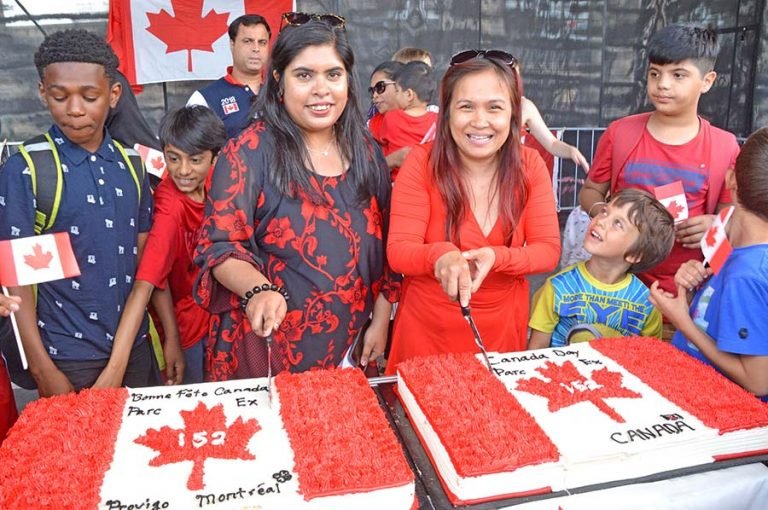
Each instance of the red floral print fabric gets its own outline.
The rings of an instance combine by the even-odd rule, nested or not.
[[[399,298],[399,277],[389,274],[385,252],[388,211],[391,189],[388,179],[383,179],[381,189],[363,205],[356,200],[351,171],[335,177],[312,176],[313,191],[323,198],[324,203],[315,202],[304,189],[293,197],[282,194],[269,180],[274,164],[267,149],[275,141],[262,123],[255,123],[224,147],[214,170],[196,261],[202,268],[196,287],[196,300],[214,314],[206,356],[207,379],[217,381],[235,378],[266,376],[267,367],[265,339],[255,335],[239,305],[239,298],[217,282],[212,275],[212,268],[231,257],[250,262],[272,282],[285,288],[290,295],[287,314],[273,338],[275,342],[272,355],[273,370],[297,372],[338,365],[347,349],[366,321],[380,291],[392,302]],[[389,173],[380,152],[375,154],[384,175]]]

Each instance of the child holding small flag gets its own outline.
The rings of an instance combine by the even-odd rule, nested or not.
[[[717,75],[713,68],[720,48],[715,29],[681,23],[665,27],[653,35],[648,43],[647,95],[654,108],[653,112],[628,116],[611,123],[599,141],[590,172],[580,193],[579,200],[584,211],[595,213],[594,204],[605,200],[605,196],[626,188],[638,188],[652,193],[667,206],[676,217],[676,242],[669,257],[650,271],[638,275],[647,286],[658,280],[662,288],[675,293],[674,274],[680,264],[687,260],[702,256],[698,249],[700,240],[711,224],[717,211],[731,202],[731,197],[724,185],[724,177],[727,169],[732,167],[739,150],[736,138],[731,134],[715,127],[698,115],[699,100],[714,86]],[[674,193],[667,185],[675,185],[679,191]],[[665,339],[672,335],[665,327]],[[685,218],[682,214],[683,203],[687,211]]]
[[[192,288],[200,270],[193,261],[204,213],[207,179],[219,152],[226,140],[225,124],[212,110],[200,105],[190,105],[168,113],[161,122],[159,136],[166,162],[169,177],[162,181],[155,192],[155,208],[152,226],[136,276],[136,282],[128,300],[116,334],[115,345],[108,367],[112,386],[118,386],[128,359],[129,347],[140,326],[144,311],[151,298],[156,311],[164,326],[166,352],[180,343],[184,356],[167,359],[166,375],[168,383],[203,383],[203,366],[206,340],[208,336],[210,313],[194,302]],[[158,291],[169,290],[173,303],[172,307],[157,306]],[[165,326],[176,323],[177,328]]]
[[[9,316],[11,312],[15,312],[19,310],[19,306],[21,299],[17,296],[10,296],[0,295],[0,316],[6,317]]]
[[[718,244],[732,246],[733,250],[718,270],[714,253],[711,267],[705,266],[700,260],[690,260],[681,266],[674,277],[678,296],[662,290],[657,281],[651,287],[651,300],[678,330],[672,340],[675,346],[702,361],[713,366],[736,383],[768,402],[768,272],[768,159],[768,128],[762,128],[749,137],[736,161],[736,170],[729,170],[726,176],[726,184],[734,199],[734,210],[726,226],[728,239]],[[706,235],[713,238],[719,237],[717,222]],[[692,295],[693,299],[689,309],[688,304]]]
[[[40,77],[39,94],[55,122],[42,141],[24,145],[26,151],[12,155],[0,170],[0,240],[9,240],[14,247],[23,246],[26,239],[33,239],[32,249],[14,260],[14,273],[18,278],[8,289],[25,303],[15,314],[30,370],[42,397],[63,394],[93,385],[105,367],[111,353],[119,318],[131,289],[142,246],[151,222],[152,204],[149,182],[142,166],[131,162],[134,153],[114,141],[104,125],[110,108],[116,106],[122,89],[116,78],[117,57],[101,36],[80,29],[57,32],[47,36],[33,57]],[[146,319],[131,345],[130,358],[123,383],[133,387],[145,386],[149,380],[151,356],[146,334]],[[46,182],[40,174],[56,175],[58,195],[52,210],[41,214],[39,193]],[[30,271],[52,270],[53,263],[57,263],[58,279],[28,278]],[[64,237],[71,245],[73,257],[65,257],[59,250]],[[80,276],[70,270],[71,263],[79,267]],[[30,283],[38,283],[36,298]]]

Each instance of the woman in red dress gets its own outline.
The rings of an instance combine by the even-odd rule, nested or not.
[[[404,164],[393,192],[387,256],[392,269],[404,274],[400,303],[395,318],[392,346],[387,371],[394,374],[398,362],[416,356],[449,352],[478,352],[469,326],[464,320],[459,305],[469,305],[488,352],[525,350],[529,305],[528,274],[550,271],[557,265],[560,249],[559,228],[549,174],[537,151],[520,146],[521,109],[513,55],[497,50],[468,50],[454,56],[441,84],[441,111],[435,143],[414,148]]]
[[[372,320],[364,335],[363,362],[383,354],[391,310],[390,300],[396,300],[399,284],[389,284],[385,252],[385,238],[391,187],[387,166],[377,145],[369,135],[359,108],[353,54],[344,30],[344,19],[338,16],[285,13],[285,24],[273,47],[266,82],[257,103],[259,118],[223,148],[214,170],[196,261],[203,267],[195,290],[198,301],[214,314],[206,357],[207,380],[266,376],[267,368],[266,338],[274,338],[271,358],[273,371],[288,370],[293,372],[337,366],[372,313]]]

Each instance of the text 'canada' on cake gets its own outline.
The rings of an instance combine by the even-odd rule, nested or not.
[[[601,339],[560,348],[490,355],[493,376],[474,354],[439,355],[409,360],[398,365],[398,395],[453,504],[462,504],[555,491],[636,478],[731,458],[762,454],[768,452],[768,406],[712,369],[664,342],[650,338]]]

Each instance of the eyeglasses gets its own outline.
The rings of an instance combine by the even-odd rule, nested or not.
[[[282,29],[283,25],[296,26],[300,26],[305,24],[312,20],[317,20],[327,24],[333,28],[344,29],[345,25],[345,18],[336,14],[328,13],[322,14],[298,12],[287,12],[282,14],[280,29]]]
[[[383,94],[386,90],[386,86],[391,85],[397,83],[393,81],[380,80],[372,86],[368,88],[368,91],[371,96],[375,93],[379,95]]]
[[[450,61],[450,66],[461,64],[473,59],[482,57],[482,58],[498,60],[502,62],[511,68],[515,68],[518,63],[516,57],[506,51],[493,49],[489,50],[466,50],[453,55]]]

